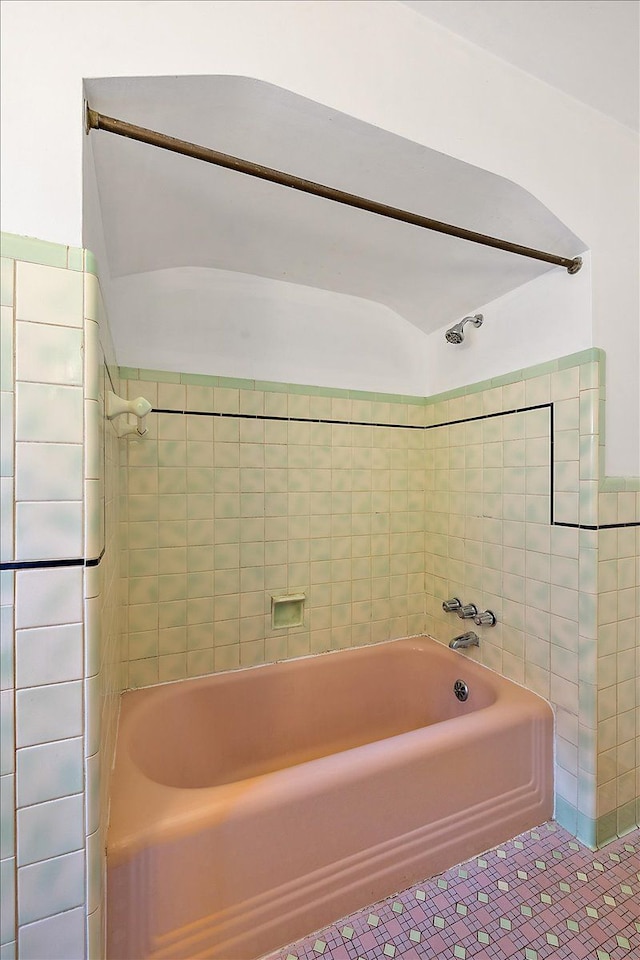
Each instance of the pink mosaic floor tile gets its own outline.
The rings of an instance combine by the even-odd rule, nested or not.
[[[454,960],[548,960],[640,960],[640,829],[594,853],[552,821],[463,864],[344,919],[271,955],[269,960],[427,960],[443,958]]]

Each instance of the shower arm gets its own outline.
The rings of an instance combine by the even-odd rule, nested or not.
[[[582,257],[568,258],[489,236],[429,218],[352,194],[243,159],[101,114],[85,105],[85,128],[87,135],[92,130],[101,130],[265,180],[349,206],[461,239],[563,267],[572,275],[578,272],[582,265]]]

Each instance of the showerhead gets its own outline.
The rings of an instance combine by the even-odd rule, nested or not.
[[[466,323],[471,322],[475,327],[479,327],[483,321],[483,314],[476,314],[478,315],[465,317],[463,320],[456,324],[445,333],[445,338],[449,343],[458,344],[464,340],[464,327]]]

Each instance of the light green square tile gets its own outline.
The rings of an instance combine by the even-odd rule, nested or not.
[[[527,406],[532,406],[549,402],[551,397],[551,386],[549,373],[527,379],[525,383],[525,400]]]
[[[118,374],[120,379],[127,380],[139,380],[139,368],[122,367],[122,366],[118,368]]]
[[[581,381],[581,367],[577,366],[561,369],[551,375],[551,399],[557,401],[579,396]]]
[[[256,416],[262,416],[264,413],[264,393],[258,390],[249,390],[241,389],[239,395],[240,413]]]
[[[568,430],[579,429],[581,425],[580,421],[581,399],[573,398],[559,401],[554,404],[554,424],[556,430]],[[581,432],[587,432],[586,430]]]
[[[277,417],[287,417],[288,401],[287,393],[281,392],[277,392],[265,391],[265,395],[264,399],[265,407],[264,411],[266,416]]]

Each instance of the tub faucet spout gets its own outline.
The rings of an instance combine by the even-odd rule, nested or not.
[[[475,632],[470,631],[452,639],[449,643],[449,647],[453,649],[464,649],[473,646],[479,646],[479,637]]]

